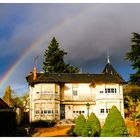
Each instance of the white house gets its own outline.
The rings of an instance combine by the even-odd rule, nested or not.
[[[83,114],[85,117],[93,111],[102,123],[105,119],[111,107],[114,105],[119,109],[124,118],[124,114],[123,91],[122,86],[125,82],[119,74],[115,70],[112,65],[108,62],[105,67],[102,73],[98,74],[64,73],[36,73],[36,68],[34,68],[34,72],[26,77],[27,81],[29,84],[30,112],[29,117],[30,115],[30,122],[41,120],[51,120],[58,119],[56,120],[65,119],[72,119],[76,118],[79,114]]]

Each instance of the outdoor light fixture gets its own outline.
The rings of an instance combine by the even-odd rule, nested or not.
[[[87,110],[87,116],[89,116],[89,114],[90,104],[88,103],[86,104]]]

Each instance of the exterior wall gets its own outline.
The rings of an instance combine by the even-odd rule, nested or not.
[[[83,105],[65,105],[65,110],[66,114],[65,118],[68,119],[73,119],[77,118],[79,114],[83,114],[85,117],[85,119],[88,115],[88,111],[86,105],[87,104]],[[90,105],[89,113],[90,115],[93,111],[94,112],[95,105]]]
[[[91,87],[90,86],[89,82],[88,84],[86,83],[81,83],[76,85],[78,85],[77,92],[78,96],[74,96],[72,92],[73,86],[74,85],[76,84],[72,83],[74,84],[69,83],[71,84],[65,84],[64,91],[64,95],[63,100],[67,101],[68,100],[72,100],[87,101],[91,101],[95,100],[95,92],[93,88]]]
[[[32,122],[38,120],[51,120],[55,119],[59,120],[60,118],[60,99],[59,95],[60,93],[60,89],[59,85],[55,84],[37,84],[33,86],[35,87],[31,87],[30,85],[30,122]],[[57,91],[56,89],[57,86]]]
[[[118,84],[113,84],[109,83],[111,84],[100,84],[96,85],[96,106],[94,111],[97,116],[100,120],[102,122],[104,122],[106,117],[107,117],[108,112],[114,104],[116,106],[121,113],[123,118],[124,116],[124,109],[123,94],[122,85]],[[109,89],[107,88],[113,89],[111,88],[116,89],[116,93],[107,93],[106,94],[105,89]],[[103,112],[101,114],[101,108]],[[99,92],[102,91],[104,92]]]
[[[82,83],[76,84],[72,83],[60,84],[61,85],[53,84],[49,84],[45,83],[47,84],[37,84],[33,86],[35,87],[30,87],[30,122],[41,119],[46,120],[60,119],[60,102],[61,100],[61,104],[65,105],[65,119],[76,119],[79,114],[80,113],[87,117],[88,113],[88,111],[86,105],[88,102],[90,105],[89,110],[89,114],[93,112],[94,112],[101,122],[104,122],[110,108],[114,105],[119,109],[123,117],[124,117],[124,111],[123,94],[122,85],[118,84],[110,84],[112,83],[105,84],[105,83],[92,85],[89,83]],[[43,110],[44,111],[51,111],[51,113],[44,113],[40,112]],[[113,90],[114,93],[109,93],[105,91],[108,90]],[[101,109],[104,110],[104,112],[101,112]],[[57,86],[57,90],[56,91],[56,86]],[[75,92],[72,90],[76,90]]]

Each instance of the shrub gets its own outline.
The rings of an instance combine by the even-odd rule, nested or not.
[[[54,121],[48,121],[40,120],[38,121],[33,122],[32,121],[31,126],[36,127],[51,127],[55,125],[57,123],[53,120]]]
[[[116,106],[113,106],[110,111],[105,121],[105,123],[102,129],[101,133],[101,137],[120,137],[127,136],[128,134],[127,128],[126,127],[124,121],[120,112],[117,108]]]
[[[74,131],[74,133],[78,135],[79,136],[83,135],[82,134],[82,132],[84,128],[84,126],[86,122],[84,115],[80,114],[76,120]]]
[[[87,137],[88,136],[92,137],[93,136],[100,136],[101,131],[101,127],[99,119],[98,119],[94,113],[91,113],[87,120],[86,124],[82,133],[82,136]]]
[[[74,131],[74,127],[73,125],[70,129],[70,130],[67,131],[67,135],[70,136],[77,136]]]

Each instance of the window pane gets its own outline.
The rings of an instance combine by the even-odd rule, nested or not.
[[[112,87],[111,92],[112,93],[114,93],[114,89]]]
[[[100,113],[104,113],[104,109],[100,109]]]
[[[73,96],[77,96],[78,95],[78,91],[77,90],[73,90]]]

